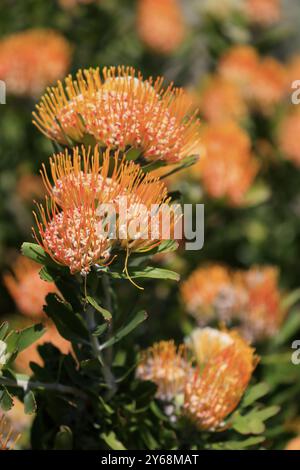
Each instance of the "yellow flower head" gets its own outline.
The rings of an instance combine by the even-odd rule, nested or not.
[[[12,274],[8,273],[4,274],[4,283],[15,302],[20,312],[21,313],[29,317],[40,318],[44,317],[43,306],[45,303],[45,298],[49,293],[58,292],[55,284],[44,281],[40,278],[39,273],[41,266],[34,262],[20,255],[12,267]]]
[[[138,4],[137,23],[138,32],[141,39],[150,49],[162,54],[169,54],[176,50],[181,44],[184,38],[185,32],[185,28],[184,17],[179,5],[178,0],[139,0]]]
[[[181,345],[177,348],[173,340],[168,341],[163,341],[156,343],[148,349],[142,352],[141,359],[137,368],[137,377],[143,380],[154,382],[157,386],[157,397],[164,401],[170,401],[177,395],[182,393],[188,376],[190,375],[192,371],[190,363],[187,358],[186,350],[184,345]]]
[[[71,48],[67,40],[54,30],[44,29],[32,29],[16,33],[4,38],[0,42],[0,78],[5,81],[8,92],[15,95],[35,97],[42,93],[47,86],[53,84],[67,73],[70,64],[71,56]]]
[[[191,113],[192,103],[189,104],[183,90],[174,88],[170,86],[166,89],[162,88],[163,79],[159,78],[155,81],[151,78],[146,80],[132,68],[119,67],[103,68],[101,75],[98,69],[91,69],[78,72],[75,80],[70,76],[66,78],[64,87],[59,81],[57,86],[49,89],[43,97],[34,114],[34,123],[46,136],[62,144],[96,142],[103,147],[110,147],[124,151],[133,148],[147,160],[160,160],[166,163],[175,163],[192,154],[196,151],[199,145],[199,123],[195,117],[195,113]]]
[[[240,337],[236,334],[233,338],[232,344],[222,349],[209,359],[201,373],[198,369],[187,382],[185,387],[184,408],[184,412],[195,424],[199,429],[213,431],[219,430],[225,427],[224,421],[231,412],[236,408],[244,393],[247,387],[257,362],[257,358],[254,354],[254,350]]]

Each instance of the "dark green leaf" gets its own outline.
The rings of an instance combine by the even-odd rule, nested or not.
[[[60,430],[58,432],[55,437],[54,449],[57,450],[72,450],[73,446],[73,435],[71,429],[67,426],[60,426]]]
[[[122,328],[116,333],[107,341],[101,345],[100,349],[102,350],[106,348],[111,346],[119,341],[130,333],[141,323],[146,320],[148,314],[144,311],[139,311],[139,312],[135,314],[131,320],[130,319],[129,323]]]
[[[31,390],[27,392],[24,397],[24,409],[25,413],[30,415],[35,413],[37,409],[37,406],[34,394]]]
[[[90,296],[87,296],[86,299],[95,309],[98,312],[103,316],[104,320],[110,322],[112,318],[112,316],[110,312],[106,309],[100,306],[95,299]]]

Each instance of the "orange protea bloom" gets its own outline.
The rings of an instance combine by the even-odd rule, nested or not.
[[[41,270],[41,266],[25,257],[21,256],[20,255],[12,267],[12,274],[6,273],[4,276],[4,282],[8,290],[15,302],[20,312],[21,313],[32,318],[43,317],[43,306],[45,303],[45,298],[49,293],[57,292],[57,289],[54,283],[50,283],[42,280],[39,275],[39,271]]]
[[[286,446],[284,450],[290,450],[299,451],[300,449],[300,436],[297,436],[289,441]]]
[[[210,78],[203,90],[200,99],[200,110],[207,121],[212,122],[216,122],[225,121],[229,119],[239,120],[243,118],[247,115],[247,107],[238,87],[233,83],[219,76],[215,76]]]
[[[251,152],[251,142],[248,134],[231,121],[226,123],[212,124],[207,126],[204,130],[203,135],[203,143],[205,150],[204,154],[197,165],[203,186],[208,195],[215,198],[226,198],[231,205],[236,206],[241,205],[247,192],[251,186],[258,170],[258,163],[253,156]]]
[[[0,79],[4,80],[6,84],[8,92],[16,95],[37,96],[50,84],[56,81],[65,75],[70,65],[71,51],[70,46],[65,38],[55,31],[47,29],[34,29],[16,33],[1,40],[0,43]]]
[[[287,65],[288,84],[290,85],[296,80],[300,80],[300,54],[295,54],[289,61]]]
[[[236,408],[244,393],[248,385],[257,361],[254,351],[242,338],[235,334],[233,343],[223,349],[208,361],[201,373],[198,369],[187,382],[185,387],[184,406],[185,413],[195,424],[199,429],[213,431],[224,429],[226,417]]]
[[[71,350],[71,343],[63,338],[58,332],[56,328],[52,322],[45,323],[47,329],[43,336],[37,341],[27,348],[18,354],[15,361],[16,368],[23,373],[31,373],[30,362],[34,362],[39,365],[43,365],[43,362],[38,352],[38,346],[42,345],[46,343],[51,343],[60,350],[62,354],[68,354]]]
[[[299,135],[300,131],[300,113],[297,108],[286,114],[281,123],[279,129],[279,135],[278,139],[280,148],[284,155],[284,157],[293,162],[296,166],[300,167],[300,149],[298,140],[297,136]]]
[[[51,209],[46,210],[39,204],[40,220],[36,216],[40,237],[36,237],[45,250],[58,262],[69,267],[72,273],[79,272],[86,275],[93,264],[104,264],[109,260],[112,248],[126,249],[127,253],[150,249],[160,243],[164,235],[161,220],[158,220],[154,235],[150,233],[151,225],[152,206],[160,208],[169,203],[166,186],[150,174],[145,175],[139,166],[124,159],[119,162],[119,152],[115,152],[113,158],[109,150],[100,154],[97,146],[91,154],[91,148],[87,151],[82,147],[81,152],[75,147],[71,156],[68,151],[54,156],[50,159],[51,175],[50,180],[44,165],[42,171],[43,179],[51,201]],[[113,228],[109,223],[102,210],[108,211],[110,203],[116,214],[115,238],[109,236],[109,229]],[[113,161],[114,167],[112,172],[110,166]],[[171,221],[176,222],[175,215]]]
[[[9,424],[4,415],[3,415],[1,416],[0,417],[0,451],[7,450],[12,450],[14,446],[15,446],[20,437],[20,434],[16,433],[13,429]]]
[[[272,267],[255,267],[247,271],[236,274],[242,277],[248,295],[247,307],[241,315],[242,326],[241,330],[246,338],[252,341],[257,341],[272,336],[277,332],[285,317],[286,311],[281,307],[282,297],[278,285],[278,281],[279,273],[277,269]]]
[[[222,331],[208,327],[204,328],[198,328],[194,329],[187,339],[186,342],[187,346],[191,349],[199,365],[202,366],[206,364],[210,360],[214,357],[218,355],[222,350],[229,346],[233,344],[237,337],[237,332]]]
[[[185,383],[192,370],[190,363],[187,358],[185,346],[181,345],[177,348],[173,340],[168,341],[162,341],[153,345],[153,346],[142,352],[140,361],[136,371],[137,377],[141,379],[154,382],[157,386],[157,391],[156,396],[160,399],[166,401],[170,401],[177,395],[183,392]]]
[[[280,20],[282,15],[281,8],[280,0],[246,0],[245,9],[247,15],[251,22],[264,26],[274,24]]]
[[[189,104],[183,90],[174,88],[170,85],[165,91],[162,87],[163,80],[159,78],[154,82],[151,78],[144,81],[140,73],[136,74],[134,68],[113,67],[103,69],[102,76],[97,68],[77,72],[77,80],[72,80],[71,75],[65,79],[65,87],[59,82],[57,87],[49,89],[37,107],[38,113],[34,113],[34,122],[37,126],[46,136],[63,144],[68,144],[72,141],[85,143],[87,141],[99,142],[101,146],[112,147],[122,150],[133,148],[140,152],[147,160],[161,160],[167,163],[176,163],[185,157],[193,154],[199,144],[199,124],[194,114],[189,114],[193,104]]]
[[[137,15],[137,27],[140,38],[150,49],[162,54],[169,54],[176,50],[179,47],[183,41],[185,33],[185,25],[183,13],[177,0],[139,0]]]
[[[188,312],[195,317],[199,324],[206,324],[211,320],[216,317],[224,320],[232,317],[233,313],[239,308],[243,300],[243,292],[234,285],[232,275],[228,268],[218,265],[211,265],[213,266],[202,267],[194,271],[186,281],[181,285],[181,296],[184,304]]]
[[[269,112],[273,106],[280,102],[283,99],[287,92],[287,88],[288,84],[287,79],[287,74],[285,68],[276,60],[270,57],[267,57],[260,62],[253,77],[253,79],[249,87],[251,103],[262,111]]]
[[[234,46],[227,51],[221,59],[218,66],[220,74],[229,81],[234,83],[240,87],[245,97],[249,96],[249,88],[257,69],[259,62],[259,57],[255,48],[251,46],[238,45],[240,46]]]

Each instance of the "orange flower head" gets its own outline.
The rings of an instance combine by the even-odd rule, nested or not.
[[[15,432],[6,419],[4,415],[0,416],[0,451],[8,450],[12,450],[16,444],[20,437],[20,434],[16,433]]]
[[[205,190],[210,197],[217,198],[226,198],[230,205],[237,206],[243,204],[246,193],[250,188],[257,173],[258,169],[258,163],[251,153],[251,142],[247,133],[240,128],[233,122],[210,124],[204,129],[203,136],[203,143],[205,150],[203,157],[199,161],[198,166],[201,180]]]
[[[181,285],[181,295],[183,303],[190,314],[194,316],[200,325],[204,325],[215,318],[226,320],[232,317],[235,311],[238,310],[243,300],[243,293],[238,287],[234,285],[231,273],[226,267],[219,265],[210,265],[212,266],[203,267],[196,269],[185,282]]]
[[[17,356],[15,361],[15,365],[18,371],[22,373],[30,374],[31,370],[30,363],[33,362],[41,366],[43,365],[43,361],[38,352],[38,347],[46,343],[50,343],[60,350],[62,354],[67,354],[71,352],[71,343],[63,338],[58,332],[54,324],[48,322],[46,325],[46,331],[42,337],[37,341],[27,348],[20,352]]]
[[[247,308],[242,314],[242,326],[241,330],[246,338],[252,341],[258,341],[273,336],[279,329],[285,317],[286,311],[281,307],[282,297],[278,285],[278,278],[279,274],[277,269],[272,267],[255,267],[247,271],[240,274],[243,278],[248,297]]]
[[[285,450],[289,450],[298,451],[300,450],[300,436],[298,436],[290,440],[287,444],[285,448]]]
[[[213,358],[217,356],[222,350],[233,344],[237,337],[237,332],[230,332],[225,330],[221,331],[214,328],[207,327],[203,328],[195,328],[187,339],[186,342],[187,346],[191,349],[200,367],[204,365]]]
[[[37,107],[37,113],[34,113],[34,123],[46,136],[62,144],[68,144],[72,142],[84,143],[89,142],[97,142],[103,147],[111,147],[124,151],[128,149],[135,149],[147,160],[160,160],[166,163],[175,163],[192,154],[196,151],[199,145],[199,123],[195,116],[195,112],[191,113],[193,103],[188,100],[182,89],[176,89],[171,86],[164,90],[162,86],[163,79],[159,78],[154,82],[151,78],[145,81],[139,72],[137,75],[133,68],[117,67],[111,67],[100,74],[99,69],[91,69],[78,72],[76,80],[72,80],[71,75],[65,79],[65,87],[59,82],[57,87],[50,88]]]
[[[224,121],[231,119],[236,120],[240,120],[247,115],[247,107],[238,87],[233,83],[219,76],[211,77],[204,89],[200,98],[200,110],[207,121],[212,123]]]
[[[285,158],[291,161],[298,167],[300,167],[300,150],[298,141],[297,137],[300,132],[300,112],[296,109],[288,113],[283,119],[280,125],[279,130],[279,134],[278,139],[280,148],[283,153]]]
[[[201,373],[198,369],[187,382],[185,387],[184,406],[185,413],[195,424],[201,430],[215,431],[224,429],[225,425],[224,421],[231,412],[236,408],[242,397],[247,387],[257,362],[257,358],[254,354],[254,350],[240,337],[236,334],[234,337],[234,342],[220,351],[207,362]]]
[[[45,185],[50,197],[50,209],[45,209],[39,204],[40,218],[36,217],[40,237],[36,237],[45,250],[58,262],[69,267],[72,273],[80,272],[84,274],[89,272],[92,265],[108,263],[112,248],[126,249],[127,253],[151,249],[164,239],[163,226],[160,218],[158,218],[154,234],[149,232],[152,228],[150,221],[153,206],[161,208],[168,204],[167,190],[164,184],[150,174],[145,175],[139,166],[134,163],[119,159],[119,152],[115,152],[113,158],[109,149],[100,154],[97,146],[93,151],[75,147],[71,155],[67,151],[53,156],[50,160],[51,177],[48,176],[45,166],[43,166],[42,174]],[[110,208],[110,204],[115,213],[115,237],[110,237],[111,224],[106,216]],[[175,215],[171,221],[176,221]]]
[[[15,302],[20,312],[24,315],[33,318],[40,318],[44,317],[43,306],[45,303],[45,298],[48,294],[57,292],[57,289],[54,283],[44,281],[40,278],[39,273],[41,266],[25,257],[21,256],[20,255],[12,267],[12,274],[6,273],[4,276],[4,282],[8,290]]]
[[[251,46],[237,45],[239,46],[234,46],[227,51],[221,59],[219,63],[219,71],[222,76],[229,81],[235,83],[242,91],[244,96],[247,97],[249,93],[249,88],[256,72],[259,61],[259,57],[255,48]]]
[[[153,345],[153,346],[142,352],[141,359],[136,372],[138,378],[142,380],[154,382],[157,386],[157,391],[156,396],[161,400],[166,401],[170,401],[175,397],[183,392],[185,383],[192,370],[190,363],[187,359],[185,345],[181,345],[177,348],[173,340],[168,341],[162,341]]]
[[[4,38],[0,42],[0,77],[6,84],[9,93],[19,96],[26,96],[37,97],[49,85],[55,82],[66,74],[70,64],[71,56],[71,48],[67,40],[54,30],[44,29],[33,29],[16,33]]]
[[[253,77],[253,79],[249,87],[251,104],[267,114],[273,109],[274,105],[278,104],[286,95],[288,87],[288,78],[287,73],[283,65],[273,58],[268,57],[261,60]]]
[[[259,25],[264,26],[268,26],[278,22],[281,18],[282,14],[281,7],[281,0],[246,0],[245,9],[247,15],[250,21]]]
[[[137,27],[140,38],[149,48],[158,53],[163,54],[169,54],[175,51],[180,46],[184,39],[185,33],[185,25],[183,13],[178,3],[178,0],[139,0],[137,16]]]

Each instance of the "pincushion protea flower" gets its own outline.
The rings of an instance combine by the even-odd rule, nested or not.
[[[12,450],[13,448],[16,444],[20,437],[20,434],[16,433],[15,432],[6,419],[4,415],[3,415],[1,416],[0,417],[0,451],[8,450]]]
[[[239,286],[234,284],[232,274],[229,269],[221,265],[210,265],[212,266],[201,267],[194,271],[186,281],[181,284],[181,295],[182,301],[187,311],[196,318],[198,323],[204,325],[216,317],[221,320],[225,320],[232,317],[240,308],[243,303],[244,295]]]
[[[205,190],[210,197],[217,198],[225,198],[232,206],[238,206],[243,204],[247,191],[249,190],[258,171],[258,163],[253,156],[251,152],[251,142],[247,133],[240,128],[233,122],[227,122],[225,123],[210,124],[204,129],[202,137],[205,150],[203,157],[199,160],[197,167],[199,170],[199,174]]]
[[[203,366],[210,360],[215,357],[224,349],[230,345],[232,345],[238,336],[235,331],[226,331],[228,330],[220,331],[220,330],[208,327],[203,328],[195,328],[189,336],[187,337],[186,342],[187,346],[191,349],[199,365],[199,366]]]
[[[14,35],[3,38],[0,42],[0,79],[4,80],[6,84],[8,92],[19,96],[30,96],[35,97],[44,91],[45,87],[55,82],[66,74],[70,64],[71,54],[71,48],[67,40],[54,30],[46,29],[32,29],[12,34]]]
[[[183,14],[179,5],[178,0],[139,0],[138,4],[137,19],[137,27],[140,38],[150,49],[162,54],[169,54],[176,50],[181,44],[184,38],[185,32],[185,24]]]
[[[205,118],[209,122],[217,122],[226,121],[230,119],[239,120],[247,116],[247,106],[237,85],[232,82],[228,81],[220,76],[217,75],[209,78],[200,95],[200,110]]]
[[[283,118],[279,128],[278,138],[280,150],[281,150],[285,158],[289,160],[294,163],[298,167],[300,167],[300,150],[298,140],[295,136],[298,136],[300,131],[300,113],[298,109],[293,109],[286,114]]]
[[[259,61],[259,57],[255,48],[247,45],[240,45],[231,47],[221,58],[218,67],[220,74],[229,81],[234,83],[239,86],[245,96],[248,96],[249,92],[249,86],[251,86],[251,82],[256,72]]]
[[[184,397],[184,412],[195,424],[199,429],[212,431],[221,430],[226,426],[224,421],[232,411],[236,408],[244,393],[247,387],[257,362],[257,358],[254,354],[254,350],[242,339],[237,334],[234,338],[233,343],[223,349],[210,359],[206,364],[202,372],[196,370],[193,375],[186,383]]]
[[[53,156],[50,160],[51,174],[50,179],[44,165],[42,172],[44,182],[50,197],[50,203],[45,210],[42,205],[38,205],[40,217],[36,217],[39,235],[35,234],[42,247],[58,262],[69,267],[72,273],[87,274],[93,264],[106,264],[109,260],[112,249],[123,249],[129,254],[133,251],[143,251],[153,248],[163,240],[163,226],[159,219],[155,227],[155,237],[150,234],[150,220],[153,214],[153,205],[157,209],[168,203],[167,190],[163,183],[149,174],[145,175],[139,166],[124,159],[120,161],[118,151],[112,156],[109,149],[100,154],[98,148],[86,151],[84,147],[80,149],[76,147],[70,155],[68,151]],[[116,213],[116,227],[111,226],[105,212],[110,210],[109,204]],[[113,228],[114,237],[109,236]],[[110,170],[113,162],[114,168]],[[173,217],[173,223],[177,222]]]
[[[199,124],[195,116],[195,112],[191,114],[192,105],[181,89],[176,89],[171,86],[164,90],[162,86],[163,79],[159,78],[155,81],[151,78],[146,80],[132,68],[119,67],[103,68],[102,75],[97,68],[77,72],[76,81],[70,76],[65,79],[65,87],[59,82],[57,87],[50,88],[37,107],[37,113],[34,113],[34,123],[47,137],[67,146],[71,142],[84,143],[92,140],[99,143],[103,147],[111,147],[124,151],[130,148],[134,148],[148,160],[160,160],[166,163],[175,163],[192,154],[197,148],[199,144]]]
[[[168,341],[162,341],[153,345],[153,346],[142,352],[140,361],[136,373],[137,377],[141,379],[154,382],[157,386],[157,391],[156,396],[161,400],[166,401],[170,401],[177,395],[183,392],[186,381],[192,371],[190,362],[188,361],[185,346],[181,345],[177,348],[173,340]]]
[[[279,21],[281,17],[282,12],[281,11],[281,0],[246,0],[245,7],[245,11],[248,17],[252,22],[263,26],[270,25]]]
[[[278,285],[279,272],[277,268],[266,266],[268,267],[255,267],[245,272],[237,273],[237,276],[241,276],[244,283],[248,298],[245,310],[241,312],[241,323],[242,321],[241,331],[246,338],[252,341],[258,341],[273,336],[279,329],[287,313],[282,306],[282,297]]]
[[[25,315],[32,318],[43,317],[43,306],[45,303],[45,298],[49,293],[57,292],[57,289],[54,283],[45,282],[40,278],[39,273],[41,266],[34,262],[20,255],[12,267],[12,274],[8,273],[4,275],[4,283],[15,302],[20,312]]]

